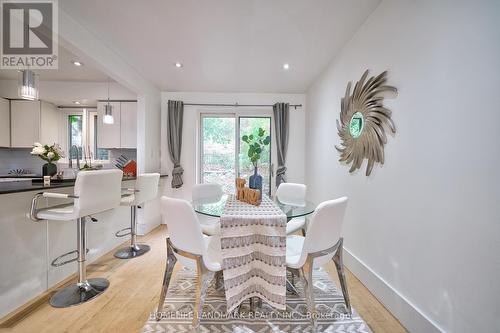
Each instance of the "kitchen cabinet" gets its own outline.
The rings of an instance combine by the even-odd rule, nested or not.
[[[105,148],[109,149],[114,148],[121,148],[120,137],[120,124],[121,120],[120,113],[120,102],[111,102],[110,105],[112,105],[112,113],[114,120],[114,124],[104,124],[103,119],[105,108],[106,102],[99,102],[97,109],[98,113],[97,126],[97,148]]]
[[[121,102],[121,123],[120,134],[121,148],[135,149],[137,146],[137,102]]]
[[[51,145],[54,143],[59,143],[59,115],[58,110],[55,105],[45,102],[41,102],[40,131],[40,143],[45,144]]]
[[[106,102],[99,102],[97,109],[98,114],[97,125],[97,147],[100,148],[112,149],[114,148],[118,149],[122,148],[133,149],[137,148],[137,102],[113,102],[109,103],[114,107],[112,112],[114,120],[114,124],[104,124],[103,119]]]
[[[0,147],[10,147],[10,105],[9,100],[0,97]]]
[[[34,142],[40,142],[40,101],[11,100],[11,147],[16,148],[31,148]]]
[[[58,110],[53,104],[39,101],[12,100],[10,103],[10,124],[11,142],[10,146],[13,148],[31,148],[35,142],[51,145],[54,143],[59,143],[59,115]]]

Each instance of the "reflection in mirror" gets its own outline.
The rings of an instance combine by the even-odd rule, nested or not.
[[[357,138],[362,132],[364,123],[363,114],[359,111],[354,113],[350,121],[350,123],[349,127],[350,133],[353,138]]]

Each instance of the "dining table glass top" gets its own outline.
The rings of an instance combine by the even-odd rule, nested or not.
[[[220,217],[223,215],[228,195],[226,194],[218,198],[197,200],[192,202],[193,207],[196,212],[205,215],[215,217]],[[293,218],[305,216],[310,214],[314,212],[316,205],[309,201],[305,201],[298,203],[293,204],[280,202],[277,198],[272,198],[274,202],[283,212],[287,217],[288,220]]]

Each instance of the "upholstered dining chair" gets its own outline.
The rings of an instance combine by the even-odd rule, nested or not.
[[[286,247],[286,264],[289,271],[303,279],[306,299],[309,310],[311,313],[311,319],[314,327],[316,327],[315,304],[314,300],[312,274],[313,268],[321,266],[325,264],[332,259],[335,264],[340,282],[345,304],[349,315],[352,314],[348,291],[343,264],[343,239],[341,236],[343,220],[348,198],[342,197],[338,199],[322,202],[310,218],[306,236],[292,235],[287,236]]]
[[[303,184],[293,183],[281,183],[278,188],[276,192],[276,197],[280,202],[284,204],[295,205],[305,205],[307,187]],[[293,218],[287,222],[286,231],[287,235],[291,234],[299,230],[302,230],[302,234],[305,235],[305,231],[307,227],[305,217],[296,217],[298,218]]]
[[[200,315],[202,310],[208,284],[211,279],[211,275],[216,272],[221,272],[222,265],[220,239],[219,236],[209,236],[203,235],[198,219],[191,204],[187,201],[163,196],[161,200],[162,215],[165,219],[170,237],[167,240],[167,262],[157,313],[157,320],[161,319],[161,313],[174,267],[178,259],[181,264],[197,271],[197,282],[193,320],[192,321],[193,331],[198,331],[200,323]]]
[[[192,201],[202,201],[207,203],[216,202],[220,200],[223,194],[223,190],[221,184],[211,183],[205,184],[197,184],[193,186],[192,191]],[[219,218],[207,216],[202,214],[197,214],[201,229],[204,234],[209,236],[218,235],[220,234],[220,222]]]

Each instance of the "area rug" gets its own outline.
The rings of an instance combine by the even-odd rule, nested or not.
[[[295,282],[299,296],[287,291],[286,300],[286,311],[279,311],[264,303],[252,312],[249,301],[244,302],[241,307],[230,314],[226,313],[226,300],[222,286],[216,288],[215,279],[210,283],[202,312],[199,332],[226,332],[251,333],[284,332],[291,333],[313,332],[309,314],[305,300],[301,280],[296,277]],[[177,271],[172,277],[160,321],[155,320],[156,311],[151,312],[150,318],[142,329],[141,333],[164,332],[192,332],[191,324],[196,284],[196,273],[185,268]],[[317,332],[348,333],[356,332],[365,333],[371,332],[368,326],[353,308],[352,318],[347,315],[343,297],[326,271],[321,269],[313,271],[314,290],[317,315]]]

